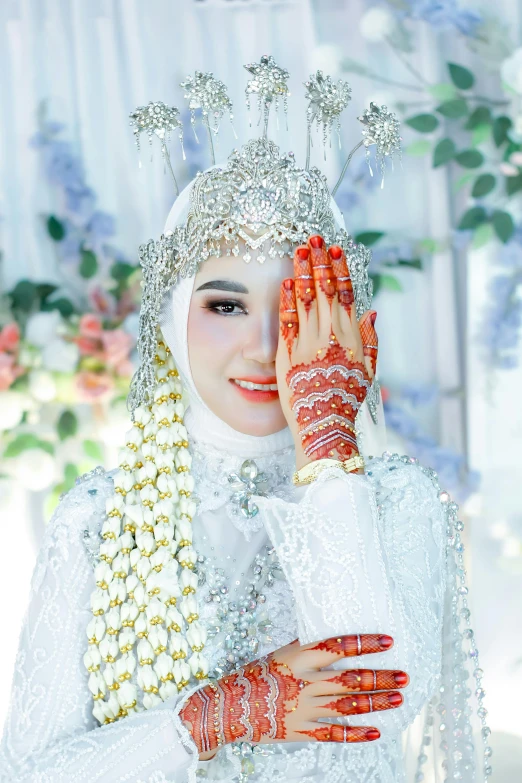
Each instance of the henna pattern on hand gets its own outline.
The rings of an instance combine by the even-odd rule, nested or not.
[[[293,367],[287,373],[286,380],[292,392],[290,404],[296,416],[303,449],[306,455],[318,459],[336,454],[342,459],[348,459],[358,452],[355,431],[355,421],[358,411],[366,396],[371,384],[366,368],[363,364],[350,358],[346,349],[338,344],[333,344],[319,354],[315,360],[307,364],[300,364]]]
[[[344,726],[331,724],[327,724],[322,727],[311,730],[302,730],[295,732],[301,734],[306,735],[320,742],[357,742],[372,741],[380,738],[380,733],[376,728],[356,727]]]
[[[328,254],[330,258],[334,275],[336,279],[338,295],[339,301],[345,311],[350,315],[352,306],[355,301],[353,286],[345,255],[342,249],[339,246],[335,245],[329,248]]]
[[[310,258],[310,252],[309,247],[303,246],[297,248],[294,255],[294,265],[295,291],[296,295],[303,304],[306,312],[309,313],[316,298],[316,292],[314,283]]]
[[[390,690],[399,687],[405,687],[409,681],[409,677],[405,672],[399,671],[360,669],[351,669],[337,673],[323,682],[338,684],[352,692]]]
[[[325,251],[323,238],[319,236],[313,236],[310,238],[311,252],[311,260],[314,283],[318,283],[321,290],[325,295],[330,306],[336,293],[336,281],[330,257]]]
[[[317,709],[327,709],[345,716],[360,714],[366,714],[372,712],[385,710],[399,707],[403,701],[401,694],[395,691],[387,694],[380,693],[376,694],[371,694],[351,695],[338,697]]]
[[[298,319],[296,305],[296,298],[294,281],[289,278],[283,281],[281,289],[280,304],[280,315],[281,333],[287,347],[289,357],[290,357],[293,343],[298,334]]]
[[[219,736],[227,744],[242,740],[257,743],[263,738],[271,740],[283,740],[286,736],[285,717],[294,707],[305,681],[296,678],[287,665],[277,662],[272,654],[243,667],[220,679],[213,687],[206,686],[193,693],[180,712],[180,717],[191,725],[191,733],[200,753],[215,749],[219,744]]]
[[[362,317],[359,322],[359,326],[363,347],[364,356],[369,356],[373,374],[375,377],[378,351],[378,337],[374,326],[377,315],[376,311],[367,311]]]
[[[390,649],[394,643],[392,637],[384,634],[364,634],[362,635],[346,635],[328,638],[317,642],[311,647],[307,646],[306,650],[319,650],[329,652],[333,652],[347,657],[351,657],[378,652]]]

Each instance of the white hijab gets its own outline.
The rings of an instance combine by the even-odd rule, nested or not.
[[[195,276],[179,279],[164,297],[160,315],[160,324],[163,336],[174,357],[189,403],[184,420],[189,435],[200,443],[206,443],[220,450],[246,458],[259,456],[280,451],[293,445],[293,438],[288,427],[274,434],[263,436],[248,435],[235,430],[210,410],[201,397],[195,385],[190,368],[187,337],[188,317]],[[382,400],[379,396],[378,423],[374,425],[366,403],[361,407],[356,421],[359,450],[363,456],[380,455],[386,448],[386,433]],[[183,190],[174,203],[167,218],[164,232],[173,231],[175,227],[185,223],[190,205],[190,194],[193,184],[193,180]],[[338,226],[344,229],[344,219],[333,199],[331,205]]]

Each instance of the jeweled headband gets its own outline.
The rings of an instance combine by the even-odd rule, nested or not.
[[[295,246],[304,242],[314,233],[320,233],[328,244],[339,244],[345,251],[353,283],[357,315],[361,316],[371,305],[372,283],[367,273],[371,252],[335,224],[331,201],[355,151],[364,145],[368,158],[370,145],[376,145],[377,159],[383,175],[386,159],[400,150],[399,122],[393,113],[372,103],[359,119],[363,126],[363,139],[350,151],[336,186],[330,192],[325,177],[318,168],[309,166],[312,127],[316,125],[322,132],[324,149],[333,127],[339,132],[340,115],[350,100],[350,87],[340,79],[336,82],[319,71],[305,83],[307,100],[307,159],[304,169],[297,164],[292,153],[282,154],[276,144],[267,138],[269,114],[272,106],[277,110],[281,101],[286,114],[289,73],[277,65],[272,57],[264,56],[259,63],[245,66],[253,77],[246,86],[247,105],[250,111],[250,95],[257,95],[263,135],[232,151],[224,167],[214,167],[196,177],[190,192],[190,206],[185,224],[140,247],[139,252],[144,280],[138,343],[141,364],[132,381],[128,402],[131,412],[151,398],[155,387],[154,360],[157,346],[156,332],[163,295],[181,277],[194,275],[201,263],[211,256],[242,255],[244,262],[251,262],[253,252],[262,264],[268,256],[293,255]],[[197,72],[182,83],[191,113],[191,123],[195,131],[195,110],[201,109],[203,122],[207,129],[214,163],[213,137],[225,112],[231,114],[232,106],[225,85],[209,73]],[[177,130],[183,147],[183,133],[179,109],[160,103],[149,103],[148,107],[139,107],[130,116],[138,147],[141,132],[146,131],[151,143],[154,135],[160,138],[162,152],[179,192],[167,147],[169,133]],[[377,381],[367,399],[372,418],[376,419]],[[268,239],[271,247],[264,251]]]

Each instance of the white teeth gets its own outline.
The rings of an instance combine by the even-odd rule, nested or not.
[[[276,391],[278,390],[277,384],[259,384],[235,379],[234,382],[241,387],[250,390],[256,390],[269,391],[267,390]]]

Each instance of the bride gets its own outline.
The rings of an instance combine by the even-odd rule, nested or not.
[[[266,132],[199,176],[176,198],[161,239],[139,248],[144,277],[139,342],[141,363],[128,396],[133,419],[117,470],[87,473],[62,500],[48,526],[33,576],[13,681],[12,700],[0,751],[1,781],[181,783],[197,780],[338,783],[421,781],[443,767],[445,779],[482,780],[491,772],[476,761],[467,660],[474,668],[483,739],[487,740],[476,647],[468,622],[461,521],[434,473],[412,458],[384,452],[383,410],[376,374],[377,338],[367,268],[370,253],[350,239],[323,175],[316,168],[303,168],[266,138]],[[405,731],[422,711],[421,747],[411,771]]]

